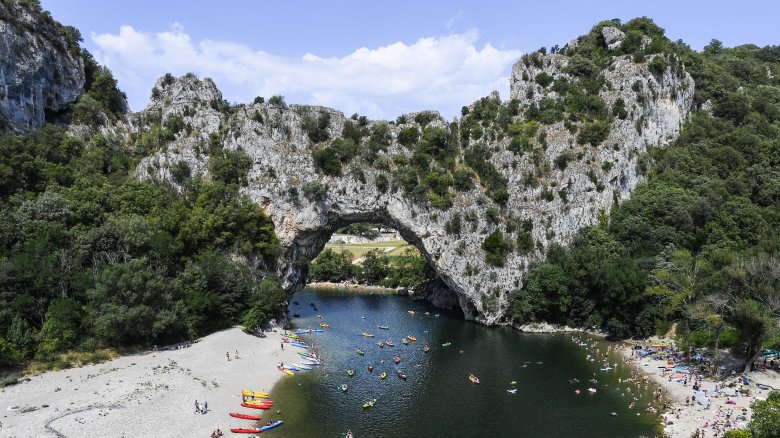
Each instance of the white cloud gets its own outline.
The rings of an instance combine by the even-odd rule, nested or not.
[[[479,36],[476,30],[440,37],[426,37],[408,45],[402,42],[371,49],[363,47],[345,56],[324,58],[310,52],[299,58],[287,57],[253,49],[245,45],[226,41],[204,40],[195,42],[177,22],[167,31],[153,34],[138,31],[130,26],[122,26],[117,34],[91,34],[91,40],[97,47],[95,57],[111,69],[129,98],[131,108],[138,111],[147,104],[154,80],[167,72],[179,75],[189,72],[213,79],[229,101],[249,102],[256,96],[284,95],[288,103],[307,103],[334,107],[349,115],[356,112],[374,118],[394,118],[401,113],[430,109],[438,110],[447,117],[458,115],[461,107],[498,89],[504,99],[508,97],[510,67],[520,55],[519,51],[498,49],[489,44],[478,47]]]

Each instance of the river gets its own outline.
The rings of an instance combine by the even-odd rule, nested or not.
[[[602,363],[586,361],[586,356],[595,352],[572,342],[572,334],[524,334],[508,328],[488,328],[404,297],[385,294],[360,294],[353,291],[306,289],[294,295],[290,311],[297,328],[318,327],[322,321],[331,325],[324,332],[303,336],[324,359],[323,365],[310,372],[301,372],[280,382],[271,392],[276,404],[268,418],[276,417],[275,411],[280,409],[285,425],[266,433],[284,437],[341,437],[350,429],[356,438],[399,437],[650,437],[658,435],[659,417],[642,411],[650,399],[649,393],[628,392],[626,384],[617,383],[631,376],[629,368],[621,364],[615,370],[601,371]],[[370,399],[378,399],[374,408],[362,409],[362,403]],[[396,346],[379,348],[376,342],[391,339]],[[419,340],[403,346],[402,339],[411,335]],[[471,372],[480,378],[480,384],[474,384],[467,379]],[[607,342],[593,338],[587,342],[596,342],[604,352]],[[399,369],[408,376],[402,381],[395,372]],[[634,409],[628,407],[634,396],[639,398]],[[396,353],[402,358],[399,366],[392,362]],[[345,371],[351,368],[356,372],[351,379]],[[375,338],[363,337],[362,332],[371,332]],[[424,344],[430,345],[430,353],[423,353]],[[343,384],[349,385],[346,394],[339,387]],[[590,386],[598,390],[593,395],[587,391]],[[385,381],[379,378],[383,371],[388,373]],[[366,352],[363,357],[357,353],[358,347]],[[372,373],[367,370],[369,363],[375,367]],[[378,329],[377,325],[389,326],[388,330]],[[610,361],[621,362],[615,354]]]

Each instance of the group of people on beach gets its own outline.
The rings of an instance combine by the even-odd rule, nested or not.
[[[219,429],[215,429],[217,430],[213,431],[210,437],[211,438],[218,438],[223,436],[223,432]]]
[[[197,401],[199,400],[195,400],[195,413],[197,413],[204,414],[208,412],[208,404],[205,400],[202,404]]]

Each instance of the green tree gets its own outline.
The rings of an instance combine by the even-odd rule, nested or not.
[[[780,437],[780,391],[771,391],[766,400],[759,400],[754,402],[751,406],[753,410],[753,415],[748,427],[752,432],[754,438],[776,438]]]

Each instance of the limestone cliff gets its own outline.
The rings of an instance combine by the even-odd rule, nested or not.
[[[139,163],[136,176],[179,182],[173,168],[208,176],[209,155],[221,149],[245,151],[252,162],[244,192],[270,215],[284,247],[275,267],[290,292],[304,285],[309,262],[320,252],[336,228],[358,221],[380,222],[397,229],[404,238],[418,247],[446,287],[430,287],[427,298],[442,306],[460,306],[466,317],[488,324],[501,323],[509,292],[520,287],[530,262],[540,260],[551,242],[566,244],[578,229],[595,223],[617,203],[626,198],[643,178],[642,154],[650,147],[664,147],[679,134],[680,126],[692,107],[694,82],[671,54],[653,64],[654,57],[613,56],[597,77],[598,89],[591,92],[591,99],[601,105],[602,121],[570,117],[563,108],[560,117],[529,124],[524,117],[548,106],[562,105],[562,95],[555,87],[579,81],[571,67],[574,42],[567,50],[548,55],[537,53],[518,62],[512,70],[510,102],[501,102],[496,93],[464,109],[464,117],[451,125],[433,113],[408,114],[390,122],[346,118],[341,112],[328,108],[265,102],[229,107],[212,81],[189,75],[177,79],[167,75],[155,84],[152,101],[144,111],[130,115],[119,131],[127,130],[134,139],[147,138],[154,132],[166,129],[171,141],[162,141],[158,152]],[[328,148],[348,131],[360,130],[358,152],[337,163],[341,168],[327,174],[312,158],[314,151],[337,151]],[[487,235],[497,230],[516,246],[499,266],[487,263],[482,245]],[[456,190],[451,183],[436,191],[436,174],[450,176],[459,169],[475,176],[475,184]],[[403,137],[413,132],[439,135],[439,149],[422,153],[421,140]],[[608,30],[608,44],[618,48],[620,33]],[[406,190],[407,175],[418,187]],[[592,131],[599,133],[597,141],[582,133]],[[414,159],[428,156],[432,162],[420,164]],[[497,109],[494,116],[487,117],[485,108]]]
[[[0,133],[5,131],[25,132],[43,127],[47,118],[63,110],[84,92],[85,76],[84,64],[78,44],[80,37],[76,29],[56,23],[48,13],[33,5],[3,0],[0,4]]]

